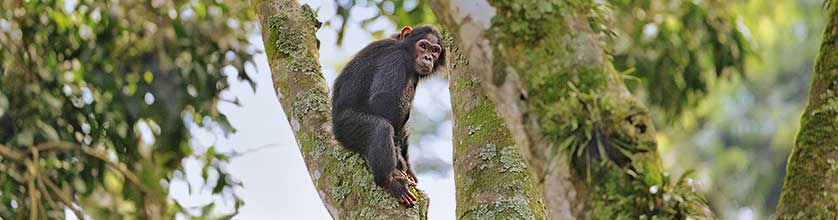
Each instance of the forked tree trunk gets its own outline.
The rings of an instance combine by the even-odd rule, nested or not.
[[[414,208],[406,208],[400,205],[396,199],[374,184],[373,179],[366,162],[361,156],[345,149],[336,141],[331,131],[331,106],[328,87],[322,75],[318,57],[318,43],[315,33],[320,24],[309,6],[300,6],[296,0],[254,0],[252,4],[257,13],[277,95],[296,138],[312,179],[323,202],[331,216],[336,219],[427,219],[428,197],[419,191],[420,201]]]
[[[614,69],[606,52],[609,34],[604,7],[592,0],[522,2],[511,0],[432,0],[431,4],[440,22],[456,36],[456,40],[469,62],[469,67],[478,74],[485,92],[496,105],[498,111],[510,129],[513,139],[531,169],[537,185],[543,191],[549,219],[710,219],[715,218],[705,202],[683,179],[673,183],[663,172],[655,140],[655,132],[646,108],[633,98]]]
[[[449,57],[448,63],[450,89],[454,119],[453,135],[454,151],[454,169],[456,185],[457,203],[456,211],[457,219],[545,219],[544,204],[528,169],[512,139],[508,129],[497,113],[495,105],[482,91],[481,80],[476,73],[470,70],[461,53],[449,36],[445,36]]]
[[[778,219],[838,219],[838,0],[827,1],[828,18],[813,76],[808,104],[802,116],[800,131],[788,162],[784,186],[777,210]]]

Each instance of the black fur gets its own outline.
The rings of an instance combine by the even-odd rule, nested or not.
[[[408,120],[412,101],[418,81],[428,75],[419,74],[416,69],[416,56],[415,43],[432,33],[439,39],[438,44],[445,49],[439,32],[430,26],[421,26],[404,36],[397,34],[392,37],[374,42],[363,49],[347,64],[335,82],[332,100],[333,106],[334,133],[343,146],[353,151],[365,155],[374,176],[375,183],[398,198],[408,193],[404,180],[392,177],[395,170],[402,171],[415,181],[415,176],[407,161],[408,134],[405,124]],[[445,50],[441,49],[438,59],[434,61],[432,73],[445,64]]]

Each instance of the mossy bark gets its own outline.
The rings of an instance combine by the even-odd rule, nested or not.
[[[498,111],[510,129],[513,139],[532,171],[535,182],[543,191],[549,219],[714,219],[704,199],[695,193],[684,177],[674,182],[662,171],[655,139],[655,132],[646,108],[629,93],[622,80],[621,75],[614,70],[607,48],[611,39],[605,7],[594,1],[566,1],[454,0],[450,1],[434,0],[431,4],[441,23],[455,34],[457,42],[470,64],[483,82],[482,87],[496,105]]]
[[[256,9],[277,95],[293,131],[310,174],[320,196],[331,216],[335,219],[427,219],[428,199],[425,194],[416,190],[420,197],[419,202],[414,208],[406,208],[400,205],[397,200],[374,184],[373,179],[366,162],[361,156],[345,149],[336,141],[331,131],[331,106],[328,87],[322,75],[318,59],[318,42],[314,34],[320,25],[311,9],[307,5],[301,6],[294,0],[274,0],[270,1],[254,1],[252,6]]]
[[[801,127],[795,145],[789,158],[783,191],[778,205],[777,212],[778,219],[838,219],[838,0],[833,0],[827,3],[828,19],[818,57],[816,62],[808,104],[802,116]]]
[[[454,167],[457,195],[457,219],[545,219],[545,210],[540,191],[536,187],[525,163],[513,141],[508,129],[496,111],[494,103],[481,90],[481,79],[470,69],[449,34],[444,37],[450,55],[449,64],[449,80],[454,119],[453,135],[454,151]]]

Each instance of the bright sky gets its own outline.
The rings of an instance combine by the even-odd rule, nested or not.
[[[241,103],[241,107],[225,103],[219,107],[238,131],[226,138],[193,128],[198,146],[216,146],[241,152],[262,147],[262,149],[234,158],[227,169],[245,184],[236,191],[246,203],[236,219],[330,219],[314,188],[285,115],[274,93],[266,55],[260,54],[255,56],[257,74],[250,74],[257,82],[256,94],[247,84],[230,77],[231,88],[222,95],[226,98],[237,97]],[[316,34],[321,43],[321,64],[327,80],[331,86],[339,66],[374,39],[358,25],[363,16],[352,17],[345,36],[343,47],[336,47],[336,33],[331,27],[325,27]],[[454,219],[455,207],[453,174],[444,175],[418,173],[420,181],[419,187],[431,196],[429,219]],[[437,77],[420,84],[414,106],[417,110],[429,113],[429,118],[444,117],[450,110],[450,101],[447,81]],[[440,158],[450,165],[452,161],[451,134],[451,122],[441,124],[440,134],[430,134],[411,146],[411,159],[422,158]],[[185,182],[172,182],[170,195],[186,206],[198,206],[212,201],[206,189],[190,194],[188,186]],[[318,19],[322,21],[333,19],[335,8],[333,1],[304,1],[300,3],[309,3],[318,13]],[[200,183],[200,165],[194,161],[186,161],[187,179],[194,183]],[[372,29],[385,30],[389,33],[398,31],[397,27],[384,18],[372,24]],[[355,7],[353,15],[372,15],[378,9]],[[254,31],[251,41],[262,50],[263,46],[258,29]]]

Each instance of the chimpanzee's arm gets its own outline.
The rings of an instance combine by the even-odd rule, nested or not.
[[[401,66],[397,64],[386,66],[381,66],[374,76],[370,89],[370,97],[368,101],[368,106],[372,114],[378,115],[388,120],[394,126],[398,124],[402,120],[400,114],[402,106],[402,97],[406,84],[406,74]]]

